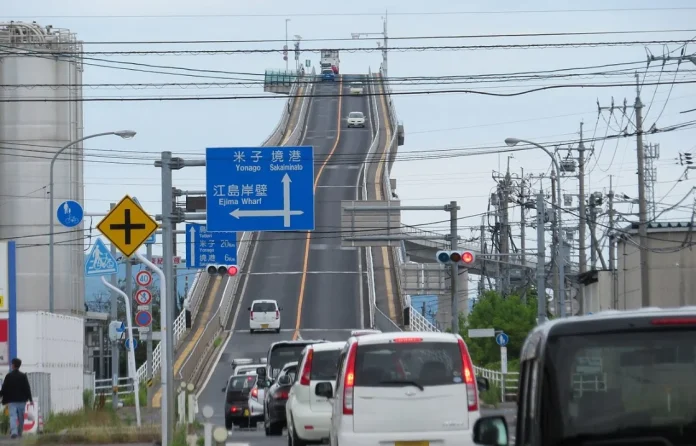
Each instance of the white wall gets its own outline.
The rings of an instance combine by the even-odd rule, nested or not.
[[[51,374],[51,412],[57,412],[71,411],[81,409],[83,405],[82,396],[84,385],[83,379],[84,361],[84,322],[82,318],[44,312],[17,312],[17,344],[18,356],[22,361],[22,371],[26,373],[33,372],[46,372]]]

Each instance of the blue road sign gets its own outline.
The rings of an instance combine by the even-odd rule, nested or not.
[[[156,236],[157,235],[153,234],[145,241],[146,246],[147,245],[155,244],[156,240]]]
[[[211,232],[226,231],[232,232],[251,231],[283,231],[314,230],[314,165],[313,146],[300,146],[296,147],[268,147],[206,148],[207,230]]]
[[[508,344],[509,340],[509,336],[502,332],[497,334],[495,338],[496,342],[500,347],[504,347]]]
[[[85,276],[100,276],[110,274],[118,273],[118,263],[109,250],[99,237],[97,238],[92,249],[85,262]]]
[[[121,324],[120,327],[118,327],[116,331],[119,333],[124,333],[126,330],[126,326],[124,322],[122,321],[119,323]]]
[[[57,218],[60,224],[67,227],[74,227],[78,225],[83,221],[84,213],[82,205],[76,201],[68,200],[60,204],[57,210]]]
[[[131,338],[126,338],[125,341],[125,346],[127,350],[131,350]],[[137,349],[138,345],[138,340],[135,338],[132,339],[133,343],[133,349]]]
[[[237,232],[207,232],[206,225],[193,223],[186,225],[186,268],[202,268],[212,264],[237,265]]]

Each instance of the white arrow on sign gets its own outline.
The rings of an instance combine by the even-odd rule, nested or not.
[[[191,263],[194,267],[198,265],[197,258],[195,255],[195,226],[191,226],[190,232],[191,240],[190,253],[190,257],[192,261]]]
[[[229,214],[238,219],[242,217],[284,217],[284,227],[290,227],[290,217],[293,215],[302,215],[304,211],[294,211],[290,209],[290,186],[291,180],[288,174],[286,173],[281,180],[283,183],[283,210],[244,210],[236,209]]]

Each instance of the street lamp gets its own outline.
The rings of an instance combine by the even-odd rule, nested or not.
[[[50,213],[49,222],[49,312],[54,313],[54,165],[59,155],[69,148],[85,140],[108,135],[115,135],[125,139],[132,139],[137,133],[131,130],[120,130],[122,131],[107,132],[90,135],[73,141],[64,146],[59,150],[55,154],[52,158],[50,163],[49,184],[49,215]]]
[[[565,317],[565,267],[561,249],[562,243],[560,236],[560,230],[562,219],[561,206],[555,203],[556,207],[556,225],[554,225],[554,236],[556,240],[556,257],[558,262],[559,288],[559,296],[561,317]],[[515,138],[505,138],[505,144],[511,147],[521,143],[529,144],[541,149],[550,156],[553,163],[557,178],[556,180],[557,200],[561,200],[560,173],[560,169],[557,161],[554,155],[545,147],[537,143],[531,141]],[[543,290],[538,290],[538,294],[543,293]],[[538,298],[541,299],[543,296],[539,294]]]

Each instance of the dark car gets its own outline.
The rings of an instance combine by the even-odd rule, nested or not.
[[[520,355],[520,372],[515,439],[517,445],[639,445],[692,445],[696,436],[696,414],[694,374],[696,366],[696,310],[693,306],[673,309],[644,308],[637,310],[602,312],[587,316],[557,319],[539,326],[529,334],[522,347]],[[491,446],[506,446],[509,437],[506,419],[500,415],[479,418],[473,428],[473,439],[476,444]]]
[[[298,363],[292,362],[283,367],[276,381],[271,384],[266,390],[264,400],[264,421],[265,435],[272,436],[282,435],[283,428],[286,427],[286,413],[285,408],[289,395],[290,390],[295,380]]]
[[[226,394],[224,415],[225,413],[225,425],[229,431],[233,425],[244,427],[248,424],[249,412],[248,401],[250,392],[256,383],[257,375],[237,375],[230,377],[226,386],[221,390]]]

